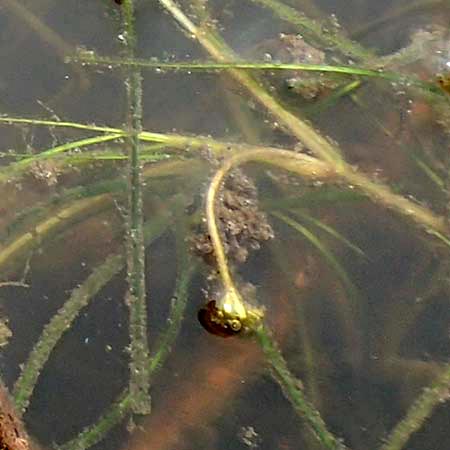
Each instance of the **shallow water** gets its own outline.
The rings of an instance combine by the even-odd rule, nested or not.
[[[448,246],[405,216],[371,201],[347,182],[315,183],[266,165],[253,164],[245,169],[258,188],[258,207],[266,213],[276,238],[258,243],[251,235],[246,262],[231,261],[240,288],[250,283],[291,370],[332,432],[354,450],[379,448],[422,390],[438,376],[449,357]],[[125,151],[122,141],[72,150],[73,159],[41,160],[16,173],[15,162],[67,142],[94,136],[98,133],[67,128],[1,124],[0,147],[0,290],[1,311],[14,336],[0,350],[0,368],[5,383],[11,390],[45,325],[110,253],[124,253],[125,163],[100,159],[84,163],[74,158],[82,152]],[[375,77],[362,79],[360,87],[337,96],[356,77],[321,78],[321,87],[306,99],[289,87],[286,80],[298,74],[254,73],[262,87],[294,114],[307,119],[322,135],[338,143],[345,160],[367,176],[389,186],[396,193],[447,218],[449,101],[434,79],[445,69],[448,34],[435,31],[448,22],[450,10],[442,1],[411,9],[408,1],[292,1],[288,3],[320,23],[319,28],[332,36],[337,30],[379,55],[391,55],[409,45],[417,30],[425,30],[415,58],[407,64],[387,66],[393,71],[435,83],[435,96]],[[186,310],[171,353],[151,381],[152,413],[147,417],[124,418],[94,447],[162,450],[215,449],[297,450],[321,448],[268,372],[263,356],[252,338],[221,339],[206,333],[197,321],[197,311],[208,295],[219,295],[220,287],[212,267],[193,254],[190,264],[200,264],[189,285]],[[0,7],[0,111],[3,116],[56,120],[122,128],[127,118],[123,70],[64,62],[81,47],[105,56],[123,55],[121,7],[112,1],[5,0]],[[126,271],[123,267],[95,296],[60,339],[39,377],[24,419],[29,434],[45,448],[64,444],[100,418],[129,382],[129,343]],[[236,145],[247,143],[298,150],[298,139],[245,90],[222,71],[143,70],[143,129],[154,132],[209,136]],[[201,228],[204,198],[208,183],[220,163],[207,145],[197,150],[193,142],[180,157],[180,173],[166,164],[169,159],[145,165],[156,168],[143,184],[144,218],[152,222],[172,214],[146,250],[149,339],[152,355],[158,350],[158,338],[171,324],[167,322],[177,278],[177,242],[193,248],[192,237]],[[251,2],[210,2],[211,24],[242,59],[299,63],[297,53],[284,49],[280,34],[297,35],[297,27],[275,17],[271,12]],[[136,1],[136,27],[139,57],[173,61],[212,60],[155,1]],[[404,448],[447,450],[449,409],[444,397],[429,419]],[[76,203],[93,197],[95,191],[112,197],[44,234],[42,225]],[[359,61],[334,47],[314,47],[297,37],[302,52],[321,54],[323,63],[369,67],[374,60]],[[303,228],[296,230],[270,213],[278,211],[296,218]],[[180,5],[196,22],[195,2],[181,1]],[[7,259],[1,259],[12,245],[17,245]],[[18,246],[26,236],[31,244]]]

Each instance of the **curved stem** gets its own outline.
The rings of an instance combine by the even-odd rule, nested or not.
[[[319,162],[319,166],[308,165],[309,157],[288,151],[269,151],[261,149],[238,154],[229,158],[215,174],[208,189],[206,203],[206,213],[208,229],[217,263],[219,273],[226,292],[223,301],[218,306],[226,314],[232,312],[244,320],[253,313],[242,300],[238,291],[234,285],[229,268],[214,210],[218,194],[223,181],[229,172],[236,166],[247,161],[258,160],[276,165],[311,177],[324,176],[330,172],[325,165]],[[271,366],[273,377],[283,389],[286,396],[294,407],[298,414],[306,420],[317,439],[329,450],[345,450],[346,446],[329,431],[319,413],[306,398],[296,379],[290,372],[285,361],[266,328],[262,326],[260,320],[255,320],[251,330],[256,332],[256,336]]]
[[[347,165],[336,169],[329,164],[303,154],[295,153],[291,151],[262,148],[255,149],[238,153],[230,157],[215,174],[208,190],[206,202],[206,215],[208,229],[216,258],[218,269],[223,283],[226,288],[231,290],[235,289],[229,269],[214,210],[215,204],[221,183],[230,171],[235,167],[246,162],[257,161],[268,164],[274,165],[299,175],[314,179],[337,179],[341,178],[364,191],[372,200],[394,210],[410,218],[418,224],[426,228],[427,232],[438,237],[441,232],[448,232],[442,217],[436,216],[427,209],[420,206],[399,195],[395,194],[387,187],[372,181],[352,169]]]
[[[317,178],[336,177],[339,171],[339,177],[358,188],[371,198],[385,206],[401,212],[405,215],[409,215],[415,222],[423,227],[431,234],[450,246],[450,242],[445,240],[444,234],[448,233],[448,228],[445,220],[428,209],[400,195],[395,194],[386,186],[379,182],[374,182],[364,174],[357,171],[350,165],[342,161],[338,164],[330,163],[289,150],[271,147],[254,146],[246,144],[240,144],[203,137],[197,137],[175,134],[170,134],[142,131],[138,137],[143,141],[165,143],[172,148],[179,149],[199,150],[207,147],[217,156],[224,155],[231,147],[246,155],[253,155],[249,160],[268,162],[295,173],[306,176],[311,172],[316,172]],[[0,117],[0,123],[17,124],[71,128],[108,133],[124,133],[120,128],[101,127],[73,122],[63,122],[44,120],[9,117]],[[173,161],[168,164],[180,165],[180,161]],[[290,154],[290,158],[283,157]],[[302,164],[305,168],[301,168]]]
[[[215,207],[217,196],[223,181],[232,168],[240,164],[251,160],[271,163],[292,171],[307,174],[313,177],[320,176],[324,176],[332,172],[326,164],[308,156],[284,150],[271,150],[262,148],[236,154],[228,159],[216,173],[211,182],[207,193],[206,204],[206,214],[208,230],[213,247],[219,273],[225,290],[225,294],[218,306],[226,313],[230,314],[232,313],[245,320],[249,312],[243,302],[238,291],[234,285],[227,260],[215,214]]]
[[[206,201],[206,214],[208,230],[213,247],[220,276],[224,285],[228,289],[233,289],[234,285],[231,276],[225,252],[218,227],[214,210],[217,196],[224,178],[232,167],[232,160],[228,160],[228,163],[224,164],[216,173],[210,184],[207,194]]]
[[[258,148],[238,153],[229,158],[216,173],[211,182],[207,193],[206,202],[206,214],[208,230],[214,250],[217,262],[218,269],[223,282],[224,286],[231,288],[233,284],[229,270],[214,211],[215,204],[220,187],[224,179],[233,168],[243,163],[250,161],[257,161],[264,162],[276,165],[290,171],[314,178],[323,178],[335,173],[328,165],[306,155],[295,153],[291,151],[263,148]]]
[[[242,152],[230,157],[215,174],[208,189],[206,211],[208,229],[210,234],[219,272],[223,283],[227,291],[232,291],[240,301],[239,293],[235,287],[230,273],[214,210],[215,203],[222,182],[231,170],[241,164],[252,161],[257,161],[277,166],[300,175],[310,178],[343,178],[349,181],[369,194],[371,199],[395,210],[423,225],[427,224],[436,228],[443,227],[441,220],[425,209],[392,192],[387,188],[364,178],[358,173],[350,173],[341,167],[334,170],[327,164],[305,155],[282,150],[255,149],[246,152]],[[264,331],[264,327],[259,326],[254,329],[270,361],[275,372],[275,378],[284,389],[293,405],[309,422],[319,439],[327,448],[334,449],[345,448],[341,442],[328,432],[319,415],[317,420],[311,421],[309,416],[314,417],[314,412],[311,405],[303,398],[303,393],[293,386],[291,376],[283,359],[273,346]],[[410,410],[405,418],[394,428],[389,439],[381,450],[400,450],[413,432],[420,428],[425,419],[430,416],[436,404],[447,398],[450,375],[449,365],[431,387],[425,391]],[[436,234],[433,230],[427,229],[430,234]],[[246,310],[246,304],[242,303],[242,307]]]

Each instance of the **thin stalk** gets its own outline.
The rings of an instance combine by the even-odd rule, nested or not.
[[[270,157],[281,158],[285,157],[285,162],[288,163],[293,157],[301,163],[304,155],[297,154],[289,151],[278,150],[272,154],[272,152],[267,153],[263,150],[249,151],[251,152],[240,153],[226,160],[215,174],[208,189],[206,200],[206,214],[208,230],[215,253],[218,269],[225,286],[233,285],[230,274],[224,248],[222,242],[219,231],[215,213],[215,206],[222,182],[232,169],[240,164],[250,161],[261,160],[266,162],[270,162]],[[302,168],[312,176],[314,168],[310,172],[305,165]],[[300,158],[295,158],[295,156],[300,156]]]
[[[241,164],[253,161],[276,166],[308,178],[334,181],[342,179],[354,186],[359,188],[368,195],[370,199],[384,206],[392,209],[409,218],[420,225],[425,227],[427,232],[439,237],[440,231],[447,233],[448,231],[443,218],[435,215],[427,209],[399,195],[395,194],[387,187],[369,180],[365,176],[353,171],[336,170],[329,165],[306,155],[284,150],[275,150],[260,148],[237,153],[226,160],[213,177],[207,194],[206,211],[208,223],[208,230],[215,250],[219,272],[223,274],[223,280],[228,282],[229,272],[214,213],[214,206],[220,185],[230,170]]]
[[[235,289],[233,283],[221,237],[216,219],[215,209],[218,193],[220,190],[223,180],[231,168],[232,167],[224,164],[216,173],[209,186],[206,199],[206,216],[209,236],[211,240],[219,272],[223,285],[231,290]]]
[[[261,326],[256,331],[256,338],[264,353],[266,360],[269,362],[272,376],[282,389],[284,394],[288,399],[296,411],[306,422],[319,442],[321,442],[326,449],[333,450],[345,450],[347,447],[328,430],[325,423],[319,413],[307,399],[303,390],[302,384],[299,379],[293,376],[271,333],[265,326]]]
[[[140,148],[139,135],[142,131],[142,77],[139,69],[130,66],[126,69],[127,75],[126,83],[127,91],[127,125],[129,134],[126,139],[128,150],[128,208],[126,224],[127,237],[126,242],[128,285],[126,300],[130,314],[130,383],[130,393],[133,399],[133,408],[135,413],[146,414],[150,413],[149,382],[147,363],[149,356],[149,351],[147,335],[147,314],[145,272],[145,250],[143,236],[143,213],[141,173],[142,169],[139,152]],[[126,55],[133,59],[136,45],[136,38],[134,26],[134,9],[133,0],[125,0],[122,7],[123,21],[126,49]]]
[[[277,0],[250,0],[253,2],[272,10],[279,18],[298,27],[300,32],[305,35],[317,45],[324,47],[336,49],[346,56],[357,59],[361,61],[367,61],[372,59],[376,56],[374,54],[357,43],[336,32],[326,30],[323,23],[319,23],[307,17],[293,8]]]
[[[87,131],[96,131],[106,133],[118,133],[123,134],[123,130],[119,128],[96,126],[98,125],[91,125],[68,121],[45,120],[37,119],[21,118],[5,116],[0,116],[0,122],[11,125],[14,124],[23,124],[32,126],[37,125],[41,126],[70,128],[82,130]]]
[[[135,59],[126,59],[99,56],[91,53],[87,54],[82,53],[80,55],[68,57],[66,61],[73,62],[78,62],[95,66],[119,67],[126,66],[130,66],[145,69],[176,70],[193,71],[193,70],[206,71],[220,71],[234,69],[256,71],[300,71],[326,73],[332,73],[350,76],[357,76],[371,78],[378,78],[414,87],[417,87],[444,97],[446,94],[434,83],[424,81],[410,74],[406,75],[395,72],[383,70],[378,70],[356,66],[297,63],[267,62],[241,61],[235,58],[233,62],[213,62],[208,61],[196,62],[174,61],[169,62],[154,60],[134,58]]]
[[[355,66],[317,64],[297,63],[269,62],[242,61],[238,60],[231,62],[225,62],[205,61],[197,62],[173,61],[169,62],[147,59],[123,59],[111,57],[104,57],[89,53],[67,58],[68,62],[80,62],[92,65],[108,66],[117,67],[128,66],[151,69],[178,70],[220,71],[235,68],[233,69],[267,71],[306,71],[326,73],[336,73],[346,75],[351,75],[380,78],[400,82],[413,80],[419,82],[419,80],[415,80],[398,73]]]
[[[238,290],[235,286],[231,275],[215,214],[215,207],[222,183],[232,168],[244,162],[261,160],[267,162],[287,168],[291,168],[295,171],[306,172],[315,177],[319,176],[320,168],[316,167],[315,172],[312,166],[306,167],[305,162],[304,155],[287,151],[279,150],[267,153],[263,150],[257,150],[238,154],[228,159],[216,173],[210,183],[206,198],[206,215],[208,231],[214,251],[218,270],[225,290],[225,294],[219,307],[225,306],[229,311],[233,311],[237,316],[244,320],[248,314]],[[297,162],[299,167],[294,167]],[[325,166],[325,174],[327,170]]]
[[[385,444],[383,444],[380,450],[400,450],[404,448],[410,437],[422,427],[425,422],[432,414],[436,406],[449,400],[450,380],[450,363],[443,368],[442,372],[430,386],[424,389],[422,393],[413,403],[410,407],[406,415],[393,429],[387,439]]]
[[[192,136],[176,134],[142,131],[139,135],[140,141],[165,144],[173,150],[201,150],[207,148],[219,156],[225,152],[228,152],[230,148],[242,149],[255,147],[236,142],[224,141],[202,136]],[[73,122],[63,122],[47,120],[19,118],[9,117],[0,117],[0,123],[10,124],[36,126],[70,128],[88,131],[96,131],[100,133],[109,133],[124,134],[123,130],[119,128],[104,127]],[[14,163],[8,167],[13,167]]]
[[[22,118],[6,116],[0,116],[0,123],[11,125],[15,125],[42,126],[56,128],[67,128],[76,129],[84,131],[95,131],[101,133],[115,134],[122,135],[126,134],[124,130],[120,128],[92,125],[73,122],[64,122],[60,121]],[[143,131],[138,134],[140,140],[147,142],[164,143],[176,148],[183,148],[191,146],[194,148],[200,148],[203,146],[211,146],[214,150],[216,141],[213,139],[202,137],[197,138],[174,134],[160,133],[155,133],[147,131]],[[221,144],[219,147],[224,148]]]

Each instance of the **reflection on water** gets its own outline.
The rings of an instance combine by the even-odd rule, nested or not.
[[[0,106],[3,117],[47,119],[50,124],[1,123],[0,174],[0,364],[3,380],[23,408],[26,429],[44,448],[67,443],[102,417],[116,415],[97,448],[202,449],[321,449],[291,397],[303,392],[322,416],[329,431],[354,450],[379,448],[424,389],[440,376],[449,358],[448,168],[449,102],[446,91],[449,7],[442,1],[426,2],[286,1],[278,16],[261,1],[181,1],[180,7],[219,47],[222,38],[246,61],[344,66],[344,74],[277,70],[251,71],[252,86],[237,72],[157,68],[143,71],[143,129],[160,134],[145,137],[142,144],[147,293],[151,373],[152,413],[144,417],[110,411],[129,383],[129,328],[124,223],[127,219],[125,137],[120,134],[127,115],[124,79],[126,68],[65,62],[80,49],[115,57],[124,55],[123,1],[39,0],[5,0],[0,8],[2,67],[0,71]],[[289,149],[298,159],[307,154],[323,161],[329,171],[308,156],[313,176],[292,161],[283,165],[272,155],[232,172],[217,200],[216,212],[232,277],[246,303],[261,306],[295,383],[291,393],[277,370],[266,371],[270,358],[252,337],[220,339],[203,331],[196,314],[206,301],[218,301],[224,292],[204,211],[209,181],[233,150],[250,151],[241,144]],[[137,56],[165,61],[213,61],[213,57],[156,1],[136,1]],[[439,385],[440,402],[404,449],[449,448],[447,391]],[[30,389],[23,371],[32,349],[49,352]],[[336,176],[337,159],[327,159],[325,149],[337,147],[350,165]],[[391,79],[354,74],[352,67],[393,72]],[[285,113],[306,119],[300,134]],[[40,339],[61,333],[53,346]],[[88,444],[72,443],[64,448],[86,448]],[[60,122],[90,125],[80,129]],[[367,187],[373,179],[381,189]],[[67,312],[61,323],[51,322]],[[350,175],[361,173],[364,181]]]

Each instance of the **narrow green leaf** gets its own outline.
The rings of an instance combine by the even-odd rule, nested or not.
[[[313,224],[327,233],[332,236],[339,241],[344,244],[353,251],[360,256],[366,258],[366,256],[362,249],[357,246],[351,242],[334,228],[317,219],[306,213],[298,210],[293,211],[294,214],[309,222]]]
[[[271,214],[279,219],[298,232],[306,238],[319,252],[323,256],[327,262],[335,271],[345,287],[352,296],[356,293],[356,289],[342,265],[339,262],[325,243],[306,227],[289,217],[277,211],[272,211]]]

